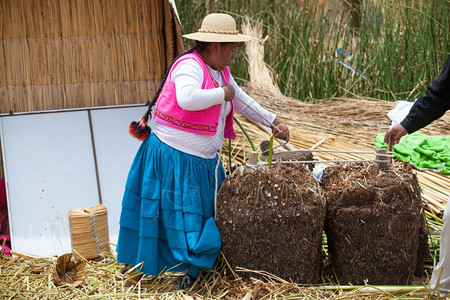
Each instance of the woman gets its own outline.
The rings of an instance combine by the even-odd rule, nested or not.
[[[144,140],[134,160],[127,181],[122,206],[119,237],[117,247],[117,260],[127,265],[135,265],[143,261],[142,272],[147,275],[156,275],[165,270],[186,272],[180,283],[182,289],[192,285],[201,268],[211,269],[221,249],[221,236],[214,222],[214,198],[216,189],[224,179],[224,170],[217,154],[221,146],[223,137],[234,139],[233,114],[236,111],[266,126],[273,124],[279,128],[273,128],[274,136],[289,141],[289,129],[278,117],[264,109],[238,87],[231,74],[228,65],[233,58],[237,47],[252,38],[238,33],[234,19],[226,14],[210,14],[204,18],[201,28],[198,32],[186,35],[185,38],[196,40],[196,46],[175,59],[168,71],[146,114],[141,121],[130,126],[130,133]],[[151,135],[146,123],[156,101],[153,114],[156,124]]]

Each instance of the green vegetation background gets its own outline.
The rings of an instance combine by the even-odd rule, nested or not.
[[[424,93],[427,87],[438,74],[450,51],[449,41],[450,21],[450,1],[444,0],[398,0],[394,1],[376,0],[360,0],[360,5],[355,10],[360,22],[359,28],[351,25],[350,17],[342,5],[330,9],[320,6],[319,1],[297,0],[276,1],[272,0],[229,0],[215,1],[184,0],[176,2],[184,33],[190,33],[200,28],[201,21],[208,12],[224,12],[233,15],[237,21],[239,28],[247,17],[252,24],[260,23],[263,27],[263,37],[269,37],[265,44],[265,61],[277,74],[277,83],[284,94],[305,101],[338,97],[367,97],[391,101],[400,100],[413,100]],[[248,70],[243,48],[231,66],[233,74],[237,80],[249,80]],[[188,48],[194,44],[189,41],[185,41]],[[338,48],[342,49],[342,54],[337,53]],[[353,67],[356,71],[352,71],[347,67]]]

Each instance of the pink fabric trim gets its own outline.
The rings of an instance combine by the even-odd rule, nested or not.
[[[198,53],[195,51],[183,56],[174,63],[169,73],[153,113],[153,118],[160,123],[170,127],[186,131],[206,135],[215,135],[217,131],[218,121],[220,116],[221,104],[215,105],[203,110],[197,111],[190,111],[184,110],[177,104],[175,84],[171,79],[171,74],[175,67],[182,61],[188,59],[193,59],[198,62],[202,68],[204,76],[203,80],[202,89],[207,89],[216,88],[213,80],[210,75],[208,68]],[[226,117],[224,135],[227,138],[235,139],[235,135],[233,127],[233,122],[234,106],[232,103],[232,112]],[[223,71],[225,84],[228,84],[230,80],[230,72],[228,67]]]
[[[11,256],[11,252],[10,243],[11,240],[9,236],[5,235],[0,235],[0,252],[1,250],[3,245],[3,241],[6,240],[4,252],[5,255]]]

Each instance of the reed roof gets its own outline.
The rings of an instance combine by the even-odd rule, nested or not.
[[[57,0],[53,1],[37,0],[0,0],[0,58],[0,100],[0,113],[31,111],[125,104],[144,103],[151,100],[169,63],[184,50],[180,24],[172,6],[167,0],[119,0],[115,1],[101,0]]]

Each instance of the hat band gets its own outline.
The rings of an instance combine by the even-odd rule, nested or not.
[[[197,30],[200,32],[207,33],[226,34],[230,34],[237,35],[240,33],[237,31],[226,31],[214,30],[201,29]]]

